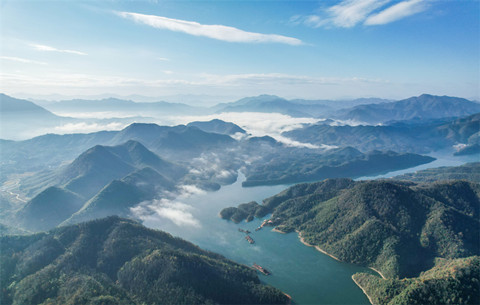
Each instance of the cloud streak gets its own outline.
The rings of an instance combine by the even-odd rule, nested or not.
[[[50,46],[38,44],[31,44],[29,45],[35,49],[35,50],[42,51],[53,52],[66,53],[84,56],[88,54],[80,51],[64,49],[60,49]]]
[[[302,23],[313,28],[324,27],[351,28],[361,24],[367,26],[387,24],[407,17],[421,12],[427,9],[428,6],[425,0],[408,0],[399,2],[388,7],[391,0],[344,0],[339,3],[323,10],[320,15],[298,16],[293,16],[290,21],[295,24]]]
[[[116,12],[117,15],[130,20],[156,28],[168,30],[176,32],[180,32],[195,36],[207,37],[213,39],[229,42],[246,43],[281,43],[296,46],[304,44],[300,39],[274,34],[264,34],[244,31],[234,27],[219,25],[207,25],[196,22],[169,18],[160,16],[150,15],[128,12]]]
[[[334,25],[334,26],[348,28],[352,27],[363,21],[370,13],[388,3],[391,0],[385,0],[381,1],[375,0],[348,0],[340,3],[340,4],[333,6],[328,9],[328,12],[331,16],[328,22]]]
[[[0,56],[0,59],[5,60],[24,63],[30,64],[47,65],[47,63],[43,62],[36,61],[28,59],[16,57],[4,56]]]
[[[411,0],[407,1],[404,1],[396,4],[376,14],[372,15],[365,21],[364,25],[381,25],[390,23],[404,18],[421,12],[427,9],[428,6],[424,0]]]

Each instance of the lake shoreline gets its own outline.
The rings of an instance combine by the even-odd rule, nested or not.
[[[371,304],[374,305],[374,303],[370,296],[369,296],[364,288],[355,280],[354,275],[351,276],[353,277],[351,277],[353,281],[362,291],[368,299]]]
[[[340,262],[344,262],[335,256],[329,253],[322,249],[318,246],[315,246],[306,242],[304,238],[302,236],[302,232],[295,230],[301,243],[309,247],[313,247],[314,248],[318,251]],[[366,267],[376,272],[383,279],[387,279],[380,271],[372,267],[368,266]],[[271,231],[282,234],[288,234],[274,227]]]

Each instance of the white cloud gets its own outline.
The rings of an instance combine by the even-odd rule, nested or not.
[[[28,59],[16,57],[4,56],[0,56],[0,59],[5,60],[19,62],[23,63],[32,64],[47,65],[47,63],[43,62],[36,61]]]
[[[58,134],[84,133],[88,133],[93,132],[105,130],[120,130],[129,125],[126,123],[114,122],[106,124],[91,123],[83,122],[78,123],[68,123],[63,125],[57,126],[52,129],[48,129],[48,132],[52,132]]]
[[[73,54],[78,55],[83,55],[81,56],[88,55],[85,53],[80,51],[64,49],[60,49],[50,46],[38,44],[29,44],[35,49],[41,51],[56,52]]]
[[[385,0],[381,1],[377,0],[345,0],[339,4],[331,7],[327,10],[331,15],[330,22],[334,25],[338,27],[342,27],[349,28],[354,26],[365,19],[370,13],[388,3],[391,0]]]
[[[234,112],[230,112],[228,113],[224,113],[202,116],[191,116],[173,117],[172,120],[179,124],[183,124],[194,121],[208,121],[216,118],[225,121],[235,123],[244,129],[253,136],[259,136],[259,137],[267,135],[288,146],[302,147],[315,149],[323,147],[307,143],[303,143],[289,139],[281,135],[284,132],[300,128],[305,124],[315,124],[319,119],[309,118],[294,118],[287,115],[276,113],[267,113],[245,112],[240,113]]]
[[[302,41],[296,38],[273,34],[264,34],[244,31],[233,27],[221,25],[207,25],[196,22],[174,19],[160,16],[139,14],[130,12],[117,12],[118,15],[124,18],[128,19],[160,29],[164,29],[177,32],[180,32],[196,36],[201,36],[228,42],[257,43],[280,43],[292,45],[303,45]]]
[[[202,227],[199,220],[194,217],[190,211],[194,208],[190,206],[178,201],[173,201],[166,199],[161,199],[159,200],[148,201],[140,203],[138,206],[130,209],[133,214],[143,220],[149,219],[153,217],[159,217],[167,219],[171,221],[176,225],[181,227],[188,226],[198,228]]]
[[[300,21],[309,26],[316,27],[329,27],[333,26],[335,27],[350,28],[364,21],[370,13],[390,2],[390,0],[344,0],[338,4],[330,7],[323,11],[322,16],[314,15],[300,17],[302,16],[296,16],[290,20],[297,24]]]
[[[300,16],[298,15],[291,17],[290,22],[294,24],[302,23],[308,26],[315,27],[331,27],[350,28],[362,23],[367,26],[374,25],[383,25],[409,16],[424,11],[427,7],[426,0],[409,0],[400,2],[392,5],[379,12],[377,11],[392,1],[390,0],[344,0],[337,4],[322,10],[321,14],[317,15]]]
[[[428,5],[424,0],[410,0],[408,1],[403,1],[392,6],[376,14],[372,15],[365,21],[365,25],[381,25],[393,22],[398,20],[418,13],[423,11],[427,9]]]

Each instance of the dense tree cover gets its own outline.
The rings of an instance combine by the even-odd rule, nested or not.
[[[480,197],[480,184],[461,180],[417,184],[413,182],[392,180],[364,181],[356,182],[349,179],[328,179],[321,182],[295,185],[272,197],[265,199],[262,205],[254,203],[224,210],[225,217],[237,221],[250,216],[260,207],[272,213],[272,219],[277,229],[285,232],[300,231],[305,241],[322,249],[342,260],[377,268],[386,279],[368,274],[355,274],[354,281],[364,289],[374,304],[398,305],[403,304],[476,304],[480,302]],[[472,164],[463,167],[446,169],[419,174],[422,179],[447,175],[467,174],[479,164]]]
[[[247,167],[246,174],[247,179],[242,186],[269,185],[284,184],[322,180],[328,178],[335,178],[348,177],[353,178],[368,175],[372,175],[431,162],[436,159],[431,157],[405,153],[401,154],[390,151],[374,151],[364,154],[350,146],[345,148],[335,149],[322,154],[299,151],[281,154],[275,153],[270,154],[258,161],[253,163]]]
[[[248,221],[254,220],[254,217],[259,217],[259,218],[263,217],[269,213],[270,209],[262,205],[259,205],[257,202],[253,201],[252,202],[241,204],[237,207],[231,207],[224,209],[220,212],[220,217],[224,219],[228,219],[238,223],[245,219]]]
[[[480,254],[480,224],[479,219],[480,199],[480,184],[464,181],[451,181],[439,183],[423,184],[390,180],[364,181],[355,182],[349,179],[328,179],[322,182],[296,185],[275,196],[264,200],[263,206],[273,213],[272,218],[278,229],[285,232],[300,231],[305,241],[321,248],[342,260],[374,267],[390,278],[410,276],[416,276],[422,271],[429,269],[436,257],[451,258],[463,257]]]
[[[477,182],[480,182],[480,162],[474,162],[472,163],[468,163],[460,166],[450,167],[441,167],[428,169],[405,174],[398,176],[394,177],[394,179],[399,180],[408,180],[416,182],[432,182],[442,180],[465,180]]]
[[[363,288],[374,304],[397,305],[424,304],[480,304],[480,256],[471,256],[473,257],[454,259],[437,259],[435,266],[431,269],[422,273],[418,277],[405,279],[383,279],[377,276],[364,273],[357,273],[353,277],[357,284]]]
[[[278,290],[261,284],[254,270],[229,260],[220,255],[203,250],[192,244],[163,232],[148,229],[133,221],[114,217],[107,218],[65,227],[61,227],[45,233],[23,236],[4,236],[0,238],[1,251],[0,264],[0,274],[1,304],[217,304],[284,304],[288,302],[288,298]]]

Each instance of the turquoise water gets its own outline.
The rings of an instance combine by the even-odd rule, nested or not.
[[[249,223],[244,222],[237,224],[221,219],[218,215],[219,211],[225,207],[233,206],[253,200],[260,202],[264,198],[274,195],[288,186],[270,186],[246,188],[240,186],[245,177],[240,175],[238,181],[231,185],[223,187],[218,191],[184,198],[181,202],[191,207],[187,210],[199,222],[200,226],[185,225],[180,226],[163,217],[150,217],[144,220],[144,224],[149,227],[166,231],[190,241],[205,249],[219,253],[237,262],[250,266],[255,262],[272,272],[269,277],[259,273],[259,277],[263,282],[271,285],[290,295],[296,304],[369,304],[368,300],[363,293],[350,278],[355,272],[372,272],[366,268],[336,261],[330,257],[302,244],[295,233],[283,234],[273,232],[267,227],[255,233],[254,229],[260,225],[261,221],[257,219]],[[238,228],[249,229],[251,237],[255,240],[255,244],[251,245],[244,239],[245,234],[239,232]]]
[[[193,195],[173,202],[183,207],[182,211],[187,212],[196,222],[194,226],[191,222],[174,223],[170,218],[157,215],[151,216],[144,219],[144,224],[149,227],[166,231],[190,241],[205,249],[219,253],[237,262],[250,266],[255,262],[272,272],[271,276],[258,275],[262,281],[275,287],[290,295],[296,304],[369,304],[368,300],[361,290],[357,287],[351,279],[352,275],[357,272],[365,272],[374,273],[370,269],[350,264],[339,262],[330,257],[302,244],[295,233],[283,234],[273,232],[267,227],[257,232],[253,231],[263,221],[258,219],[248,223],[235,224],[221,219],[218,214],[221,209],[254,200],[260,203],[263,199],[276,194],[288,187],[284,185],[276,186],[265,186],[242,188],[240,183],[246,179],[243,175],[239,175],[239,179],[234,184],[222,187],[220,191]],[[375,177],[363,177],[358,179],[387,178],[400,174],[417,170],[434,167],[459,165],[467,162],[478,161],[478,156],[468,157],[452,157],[448,154],[439,154],[434,155],[438,160],[428,164],[405,170],[393,172]],[[253,246],[244,239],[245,234],[238,232],[238,228],[248,229],[255,242]]]

